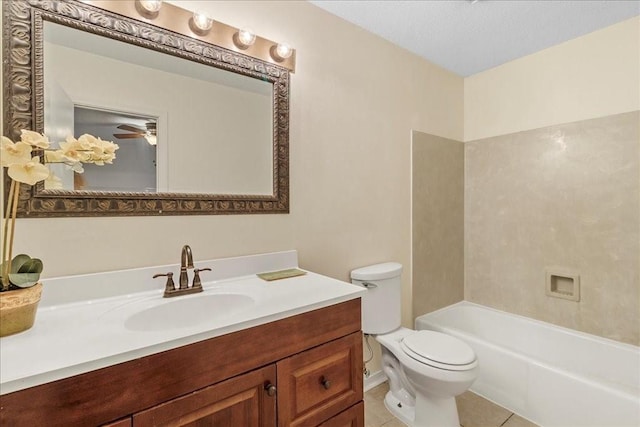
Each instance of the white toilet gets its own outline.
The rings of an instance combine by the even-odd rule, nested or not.
[[[454,337],[435,331],[417,331],[401,327],[401,277],[402,265],[391,262],[356,269],[351,272],[352,283],[366,287],[368,291],[362,299],[362,329],[365,334],[375,335],[382,348],[382,369],[389,381],[390,390],[385,397],[385,405],[389,411],[406,424],[413,427],[460,427],[455,397],[468,389],[477,377],[477,360],[474,351],[465,343]]]

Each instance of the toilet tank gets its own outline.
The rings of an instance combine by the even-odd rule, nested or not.
[[[401,279],[402,265],[395,262],[388,262],[359,268],[351,271],[352,283],[367,288],[367,292],[362,298],[362,331],[367,334],[383,334],[397,329],[401,324]]]

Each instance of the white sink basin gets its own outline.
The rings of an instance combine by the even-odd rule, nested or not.
[[[163,303],[138,312],[127,317],[125,321],[125,328],[134,331],[164,331],[168,329],[191,327],[197,325],[209,323],[247,309],[255,304],[255,299],[248,295],[242,294],[225,294],[195,295],[188,297],[179,297],[175,299],[163,301]]]

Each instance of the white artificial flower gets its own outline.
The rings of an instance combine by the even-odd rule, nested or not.
[[[88,134],[82,134],[77,140],[78,143],[84,150],[93,151],[94,147],[100,146],[99,139],[92,135]]]
[[[29,144],[19,141],[15,143],[10,140],[9,138],[2,136],[0,146],[0,162],[2,167],[7,167],[11,164],[18,163],[25,163],[31,160],[31,156],[32,148]]]
[[[101,166],[106,163],[111,164],[115,156],[115,151],[119,149],[118,145],[110,141],[105,141],[98,137],[98,138],[86,134],[81,136],[78,140],[83,142],[83,146],[90,146],[90,150],[91,152],[87,161],[95,164]]]
[[[84,173],[84,170],[83,165],[81,162],[77,162],[69,165],[72,170],[76,173]]]
[[[48,139],[45,135],[32,131],[23,129],[21,132],[21,141],[30,145],[34,147],[39,147],[37,148],[45,149],[49,147],[49,143]]]
[[[111,164],[115,156],[115,151],[119,149],[118,145],[110,141],[105,141],[89,134],[84,134],[77,139],[72,136],[67,137],[66,141],[59,143],[60,148],[56,150],[48,150],[49,142],[46,136],[33,131],[21,130],[21,140],[15,143],[6,137],[2,137],[2,143],[0,147],[0,158],[3,167],[7,167],[9,176],[16,181],[32,185],[46,179],[46,188],[55,189],[62,185],[59,179],[50,173],[47,167],[40,163],[39,157],[32,157],[34,149],[43,152],[45,163],[63,163],[70,169],[77,173],[84,173],[83,163],[94,163],[98,165]]]
[[[67,137],[67,140],[64,142],[60,142],[60,149],[65,159],[71,162],[79,162],[86,161],[89,156],[87,150],[80,141],[72,137]]]
[[[13,180],[30,185],[34,185],[38,182],[46,179],[49,175],[49,169],[39,161],[39,157],[34,157],[29,161],[21,164],[17,163],[9,165],[7,172],[8,174]]]

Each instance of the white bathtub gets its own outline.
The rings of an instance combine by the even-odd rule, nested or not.
[[[416,329],[428,329],[444,332],[461,338],[473,348],[479,359],[479,377],[471,388],[472,391],[543,427],[569,427],[596,426],[601,427],[640,426],[640,348],[467,302],[461,302],[416,318]]]

